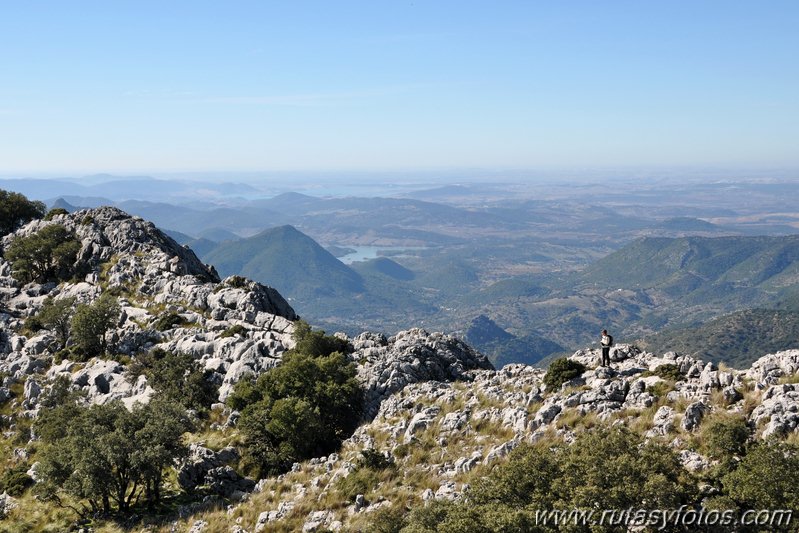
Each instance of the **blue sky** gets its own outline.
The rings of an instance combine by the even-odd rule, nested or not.
[[[46,173],[473,168],[523,168],[645,166],[799,167],[799,2],[671,1],[656,2],[490,1],[162,2],[139,1],[5,2],[0,10],[0,173]]]

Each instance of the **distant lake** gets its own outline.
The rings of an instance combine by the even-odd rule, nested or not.
[[[346,264],[374,259],[381,255],[385,255],[388,253],[392,255],[408,251],[424,249],[424,247],[396,247],[374,246],[357,246],[347,245],[345,247],[356,251],[340,257],[339,260]]]

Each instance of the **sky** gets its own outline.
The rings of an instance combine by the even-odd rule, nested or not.
[[[574,167],[799,167],[799,1],[471,1],[170,1],[44,1],[4,2],[0,10],[0,173],[193,172],[282,170],[388,170],[454,168],[512,169]]]

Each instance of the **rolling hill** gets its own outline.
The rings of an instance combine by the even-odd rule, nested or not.
[[[733,313],[710,321],[698,327],[664,331],[641,340],[642,346],[651,351],[661,353],[669,350],[715,362],[725,362],[736,368],[744,368],[766,353],[773,353],[784,350],[799,348],[799,312],[780,310],[751,309]]]
[[[201,256],[204,261],[214,265],[222,276],[242,275],[274,287],[291,299],[313,299],[321,297],[350,296],[364,291],[363,281],[360,275],[342,263],[312,239],[292,226],[287,225],[265,230],[252,237],[221,243]]]

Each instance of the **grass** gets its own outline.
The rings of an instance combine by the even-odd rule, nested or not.
[[[594,411],[583,413],[577,408],[570,408],[561,412],[555,421],[555,425],[558,429],[589,430],[597,425],[599,421],[597,413]]]
[[[673,390],[675,386],[675,382],[671,380],[665,380],[653,384],[646,387],[646,391],[650,393],[657,398],[665,398],[667,394]]]
[[[756,407],[762,403],[762,393],[759,391],[753,390],[751,391],[744,392],[743,407],[743,412],[748,418],[752,413]]]
[[[780,378],[778,382],[780,384],[799,384],[799,373],[789,375],[785,375]]]

